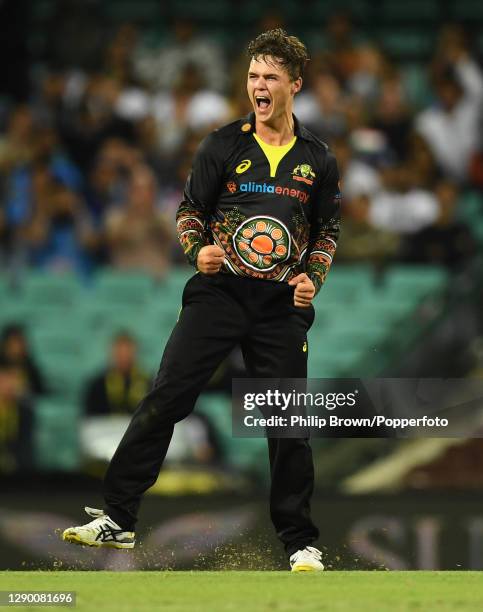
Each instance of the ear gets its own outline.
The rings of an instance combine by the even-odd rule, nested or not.
[[[302,82],[303,82],[301,77],[298,77],[292,84],[292,95],[294,95],[300,91],[302,87]]]

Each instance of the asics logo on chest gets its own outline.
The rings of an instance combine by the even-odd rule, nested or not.
[[[247,159],[245,159],[236,167],[235,171],[238,175],[243,173],[251,167],[251,160]]]

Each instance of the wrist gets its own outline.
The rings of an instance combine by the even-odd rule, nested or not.
[[[307,275],[311,281],[314,287],[315,293],[314,292],[314,297],[317,295],[321,288],[323,284],[323,279],[321,275],[315,271],[310,271],[312,272],[307,272]]]
[[[205,245],[201,240],[198,244],[198,242],[194,244],[193,245],[191,249],[187,252],[186,251],[186,255],[190,264],[193,265],[198,271],[198,257],[201,250]]]

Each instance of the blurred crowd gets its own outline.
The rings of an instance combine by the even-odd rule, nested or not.
[[[71,270],[87,277],[97,266],[108,264],[121,269],[143,269],[162,279],[171,265],[185,260],[175,238],[174,219],[194,152],[205,133],[252,110],[244,88],[248,60],[241,48],[238,55],[229,54],[188,20],[174,19],[169,38],[160,46],[147,45],[140,29],[130,23],[119,26],[109,39],[96,42],[97,62],[83,62],[83,53],[92,40],[78,31],[70,44],[63,36],[63,56],[44,63],[29,74],[28,87],[17,87],[17,95],[2,99],[0,107],[0,256],[4,266],[16,269],[28,266],[56,271]],[[483,73],[471,50],[471,40],[458,24],[442,27],[433,56],[423,72],[430,96],[424,105],[414,102],[400,68],[383,51],[357,31],[349,15],[340,12],[326,20],[324,47],[308,46],[311,56],[302,92],[296,97],[295,112],[300,120],[331,146],[339,162],[345,199],[343,229],[337,261],[389,260],[437,263],[453,268],[465,263],[477,250],[471,231],[458,212],[465,190],[483,188],[482,128]],[[268,14],[253,32],[284,24],[279,16]]]
[[[113,337],[103,366],[84,378],[79,399],[80,409],[80,421],[76,425],[79,429],[82,445],[82,453],[85,463],[101,462],[101,470],[105,468],[105,462],[116,448],[129,420],[143,397],[150,391],[154,375],[140,364],[137,341],[131,333],[120,329]],[[0,335],[0,475],[31,470],[37,463],[35,434],[38,424],[36,420],[40,398],[56,395],[38,364],[23,325],[9,324],[2,329]],[[172,448],[167,457],[168,463],[187,464],[216,465],[223,460],[215,428],[203,413],[198,412],[187,417],[176,433]],[[231,388],[231,375],[238,375],[228,359],[214,375],[208,386],[208,392],[227,391]]]
[[[195,150],[206,133],[252,111],[245,91],[248,61],[243,48],[229,52],[188,19],[173,19],[168,36],[158,45],[149,44],[141,27],[126,22],[104,37],[86,10],[57,25],[46,58],[34,66],[21,54],[21,33],[15,33],[17,54],[11,55],[5,36],[0,48],[14,58],[0,85],[0,269],[15,274],[31,268],[89,276],[100,266],[145,271],[160,279],[185,259],[176,239],[175,217]],[[432,263],[457,271],[477,253],[477,236],[465,210],[467,193],[481,193],[483,183],[483,74],[470,37],[459,24],[442,25],[430,61],[419,69],[424,95],[414,96],[403,68],[357,28],[347,12],[334,13],[322,26],[324,45],[309,40],[310,57],[302,91],[295,100],[295,113],[302,123],[330,145],[338,160],[344,197],[342,230],[336,262],[385,262]],[[35,399],[50,392],[34,361],[22,329],[14,325],[5,328],[0,342],[0,472],[11,472],[33,464]],[[83,411],[85,418],[131,414],[152,380],[138,363],[135,341],[125,332],[113,338],[112,351],[104,369],[84,384]],[[193,449],[189,458],[209,463],[219,461],[220,452],[208,422],[190,422],[183,447]],[[292,30],[279,15],[268,13],[251,34],[279,26]],[[231,375],[225,372],[217,384],[229,386]]]

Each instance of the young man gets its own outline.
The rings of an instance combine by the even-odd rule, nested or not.
[[[139,406],[107,470],[104,483],[105,510],[85,509],[94,520],[86,525],[67,529],[63,536],[66,541],[97,546],[134,547],[134,532],[141,496],[156,480],[172,436],[174,425],[192,411],[195,401],[217,366],[237,344],[241,344],[248,371],[252,377],[275,378],[305,378],[307,370],[307,332],[314,319],[312,300],[324,282],[335,251],[339,228],[339,196],[337,164],[326,146],[300,125],[292,113],[294,95],[301,89],[303,68],[307,60],[306,47],[298,40],[279,29],[265,32],[249,45],[250,62],[247,89],[254,111],[249,116],[213,132],[203,141],[196,155],[177,216],[180,241],[190,262],[199,270],[184,287],[181,316],[167,344],[154,387]],[[314,476],[311,450],[307,439],[269,438],[268,442],[271,478],[270,513],[278,536],[284,545],[293,571],[322,570],[321,553],[311,545],[319,534],[309,515]]]

